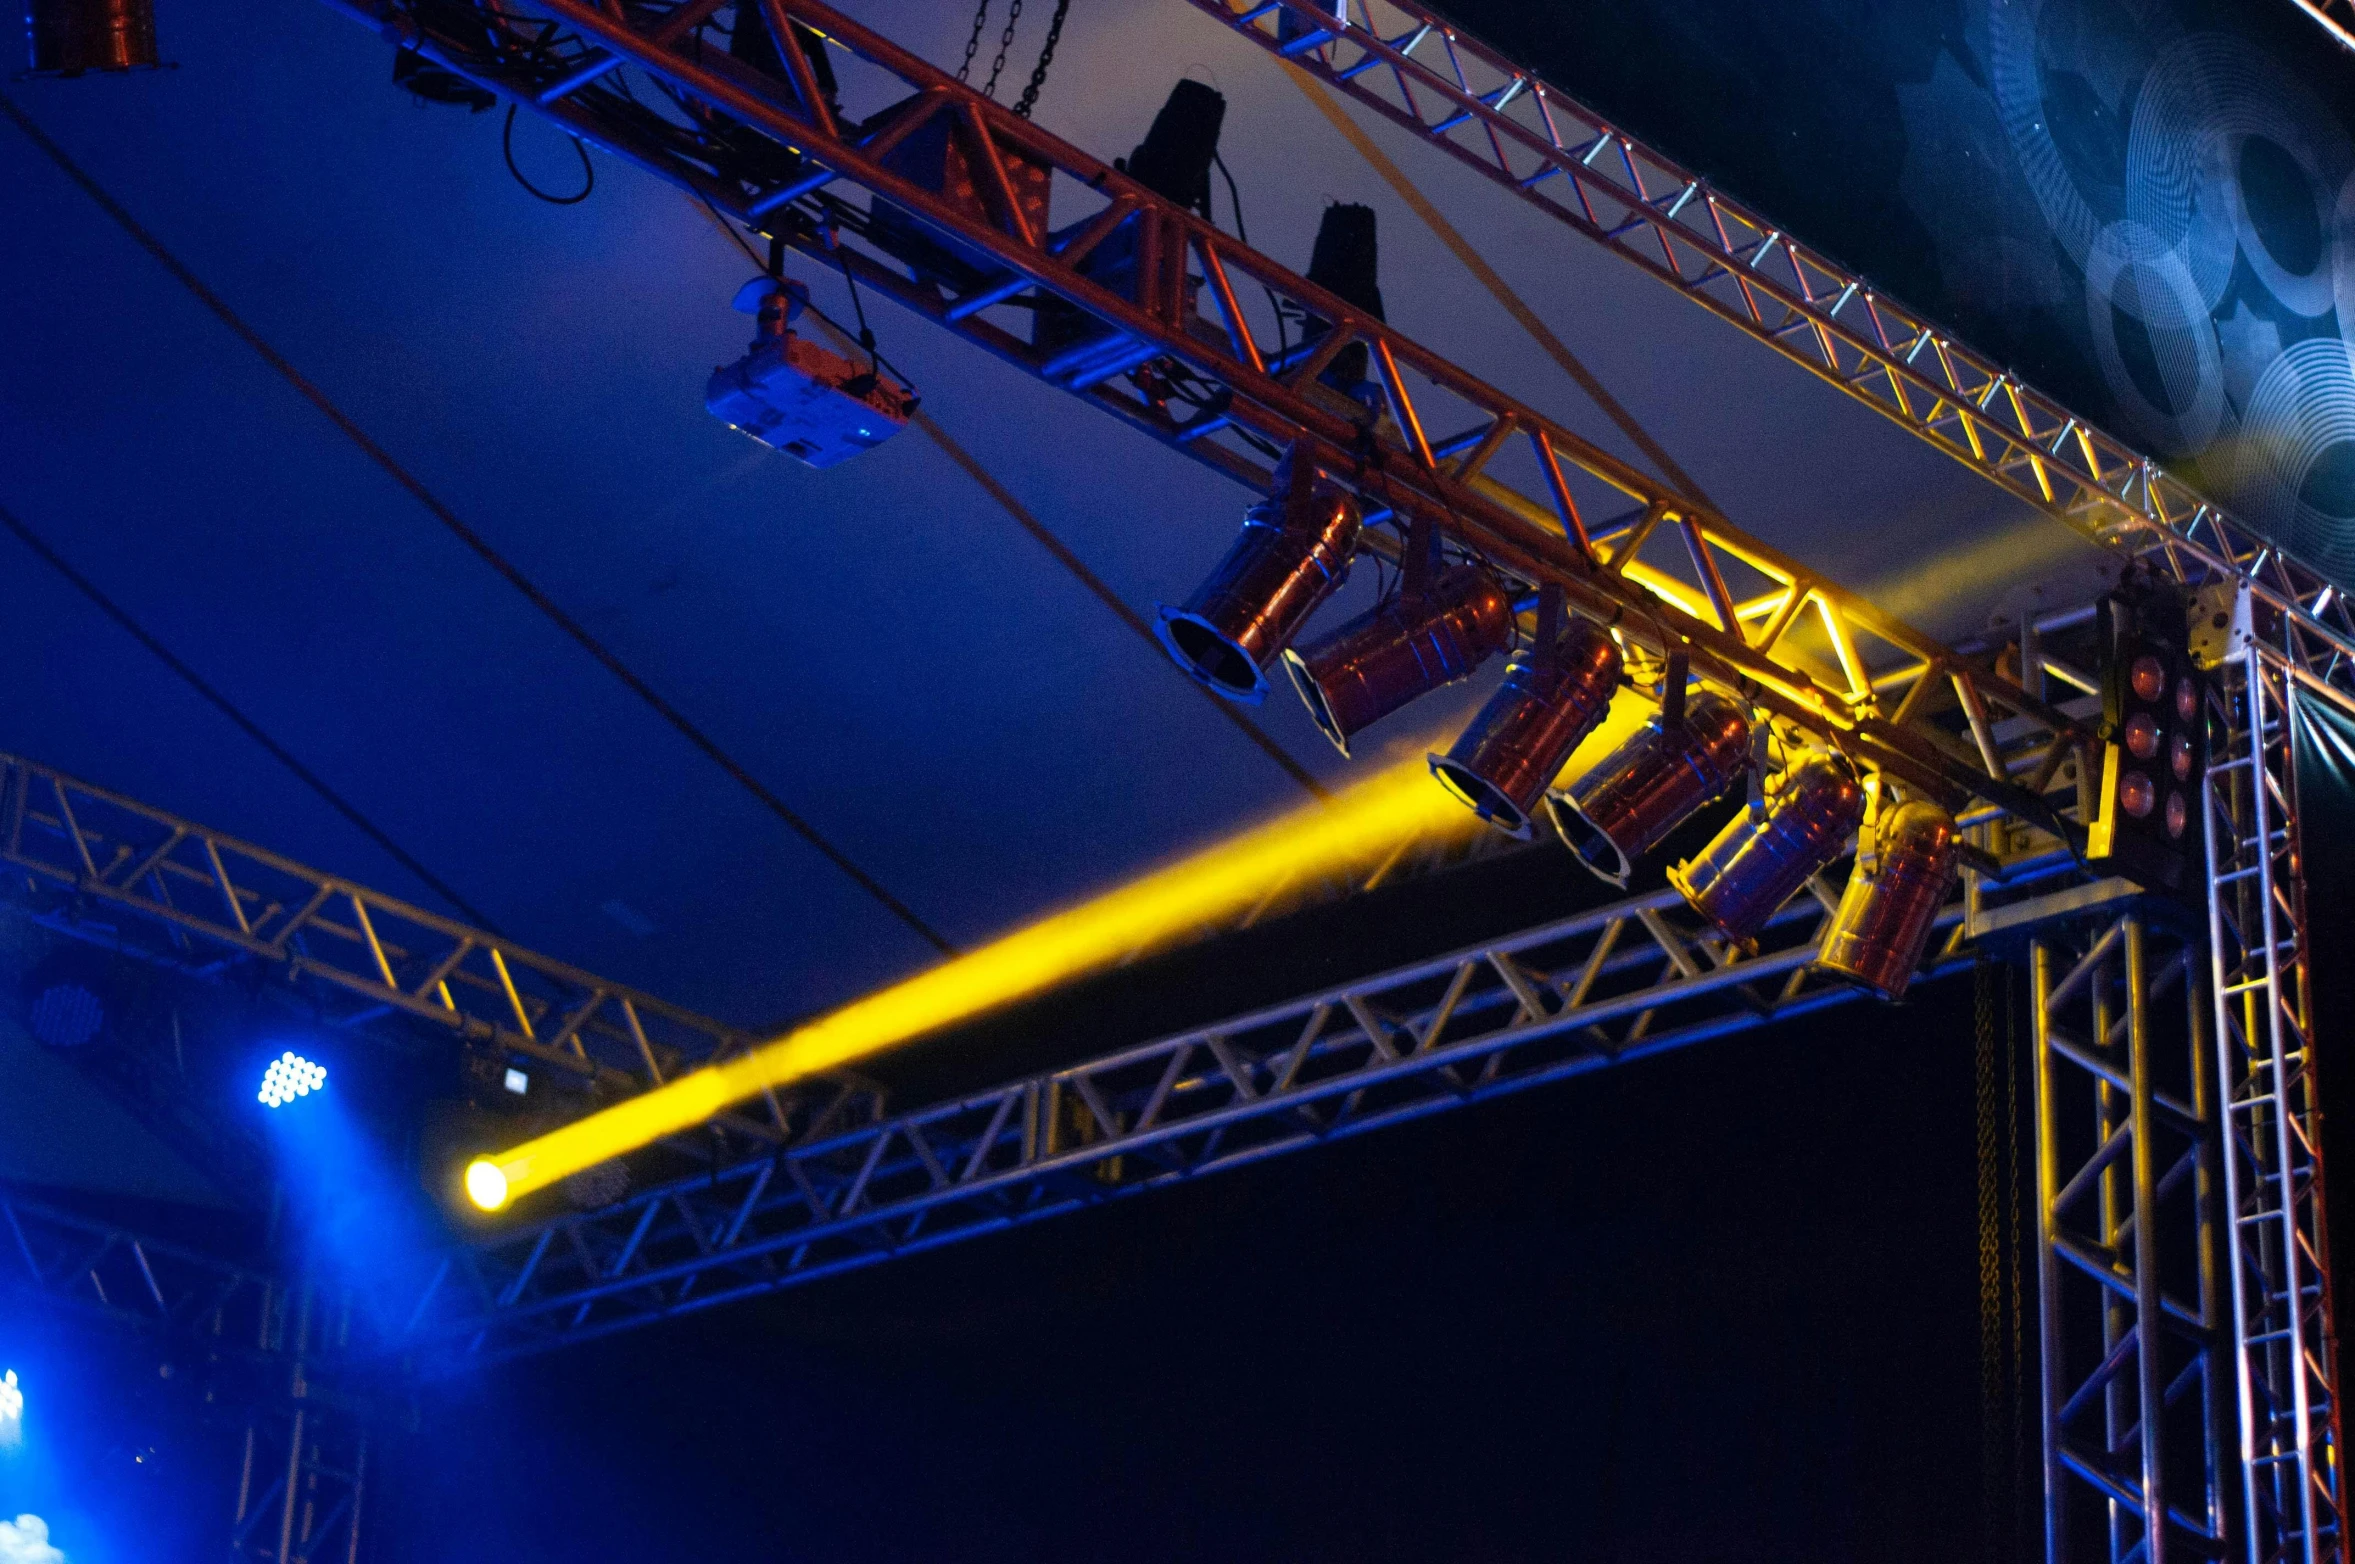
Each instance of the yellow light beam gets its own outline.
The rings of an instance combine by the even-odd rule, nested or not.
[[[1286,880],[1381,864],[1402,842],[1485,829],[1432,780],[1419,752],[1338,793],[1331,801],[1299,808],[798,1027],[737,1058],[702,1069],[469,1166],[464,1183],[474,1204],[489,1211],[577,1172],[707,1120],[741,1099],[854,1061],[1117,962],[1135,950],[1251,908]],[[1651,701],[1624,690],[1572,765],[1607,753],[1649,719]]]

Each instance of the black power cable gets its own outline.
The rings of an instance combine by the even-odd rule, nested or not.
[[[507,168],[516,181],[533,196],[547,203],[567,206],[584,202],[595,189],[595,171],[581,137],[569,137],[584,170],[584,186],[579,192],[569,195],[558,195],[541,189],[522,173],[515,159],[512,147],[512,135],[519,107],[511,103],[508,108],[502,131],[502,149]]]

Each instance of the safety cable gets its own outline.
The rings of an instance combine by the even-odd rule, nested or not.
[[[487,916],[398,844],[392,837],[308,767],[76,569],[7,507],[0,505],[0,524],[97,608],[347,820],[476,927],[497,935],[501,931]]]
[[[117,225],[453,535],[684,738],[717,765],[837,869],[938,952],[953,956],[957,948],[747,770],[560,606],[387,452],[129,213],[6,95],[0,92],[0,115],[4,115]]]

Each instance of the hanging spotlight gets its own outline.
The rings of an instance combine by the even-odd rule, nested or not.
[[[1861,821],[1865,802],[1862,788],[1846,762],[1820,752],[1791,768],[1763,823],[1753,821],[1748,813],[1738,814],[1698,856],[1669,871],[1668,881],[1697,913],[1735,944],[1749,946],[1770,917],[1816,872],[1831,863]]]
[[[159,67],[153,0],[28,0],[26,14],[31,72],[72,77],[90,71],[123,71]]]
[[[1242,534],[1212,574],[1182,607],[1160,606],[1157,634],[1180,668],[1221,696],[1246,704],[1259,704],[1270,687],[1264,672],[1346,575],[1360,534],[1361,514],[1353,497],[1289,452],[1277,471],[1277,496],[1249,508]]]
[[[1562,839],[1589,869],[1606,881],[1624,888],[1635,862],[1696,811],[1725,792],[1741,774],[1751,741],[1751,727],[1739,704],[1715,694],[1700,691],[1672,721],[1669,711],[1622,745],[1565,792],[1550,795],[1547,808]]]
[[[1916,799],[1886,814],[1876,834],[1875,863],[1869,876],[1861,867],[1852,875],[1826,933],[1816,967],[1862,986],[1889,1001],[1900,999],[1919,964],[1938,911],[1945,901],[1956,865],[1957,836],[1953,817],[1934,803]]]
[[[1493,575],[1478,565],[1460,565],[1443,573],[1426,587],[1419,582],[1304,650],[1283,652],[1291,679],[1318,726],[1345,756],[1352,735],[1430,691],[1465,678],[1487,658],[1510,647],[1515,634],[1511,599]]]
[[[267,1067],[258,1096],[263,1104],[274,1109],[325,1087],[327,1073],[324,1067],[288,1050]]]
[[[1485,820],[1516,836],[1528,836],[1530,813],[1577,746],[1605,715],[1623,667],[1618,647],[1600,626],[1579,618],[1566,633],[1551,633],[1560,622],[1559,599],[1549,590],[1540,609],[1537,648],[1514,657],[1501,686],[1445,756],[1432,755],[1429,763],[1437,779]]]

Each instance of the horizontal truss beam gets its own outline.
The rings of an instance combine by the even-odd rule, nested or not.
[[[67,905],[47,920],[66,933],[88,938],[95,922],[134,922],[161,935],[174,959],[201,974],[254,962],[342,1001],[346,1026],[396,1014],[449,1029],[477,1043],[551,1067],[606,1097],[643,1091],[680,1072],[745,1051],[760,1039],[672,1004],[19,757],[0,754],[0,858]],[[756,1116],[734,1113],[721,1122],[744,1137],[765,1145],[873,1118],[882,1110],[879,1089],[846,1075],[764,1099]]]
[[[1964,659],[1728,524],[1725,519],[1329,294],[816,0],[762,0],[759,12],[780,40],[785,76],[756,73],[702,35],[719,6],[700,0],[663,10],[581,0],[519,0],[494,12],[462,4],[328,0],[443,66],[646,168],[1056,386],[1073,392],[1254,488],[1268,487],[1268,452],[1290,446],[1361,493],[1374,520],[1422,517],[1526,584],[1559,584],[1570,600],[1655,652],[1686,651],[1694,672],[1906,782],[1958,805],[1977,796],[2064,831],[2037,794],[1992,771],[1953,713],[2027,722],[2056,746],[2082,742],[2067,720],[1973,660]],[[909,215],[972,266],[969,286],[915,279],[860,238],[883,208]],[[898,99],[898,108],[854,126],[819,93],[799,35],[790,23],[816,31]],[[894,173],[888,153],[920,132],[950,137],[972,167],[979,192],[969,204]],[[1377,418],[1315,379],[1351,345],[1365,346],[1384,408]],[[1088,208],[1053,231],[1036,223],[1015,191],[1025,169]],[[1334,323],[1313,345],[1270,340],[1245,301],[1265,296],[1289,316]],[[1077,322],[1079,346],[1040,344],[1007,325],[1038,322],[1051,304]],[[1087,268],[1110,245],[1135,255],[1134,283],[1106,283]],[[876,202],[862,213],[827,187],[864,189]],[[660,87],[675,114],[632,86],[631,71]],[[1197,387],[1188,416],[1168,388],[1180,377]],[[758,169],[741,155],[748,137],[769,143]],[[1587,518],[1631,510],[1632,520],[1590,530]]]
[[[2134,450],[1882,294],[1866,281],[1412,0],[1189,0],[1193,5],[1322,82],[1409,131],[1655,277],[2025,501],[2096,539],[2151,559],[2194,587],[2238,577],[2283,618],[2282,650],[2315,677],[2355,696],[2355,612],[2334,585]],[[2340,0],[2299,1],[2338,34],[2355,11]]]

